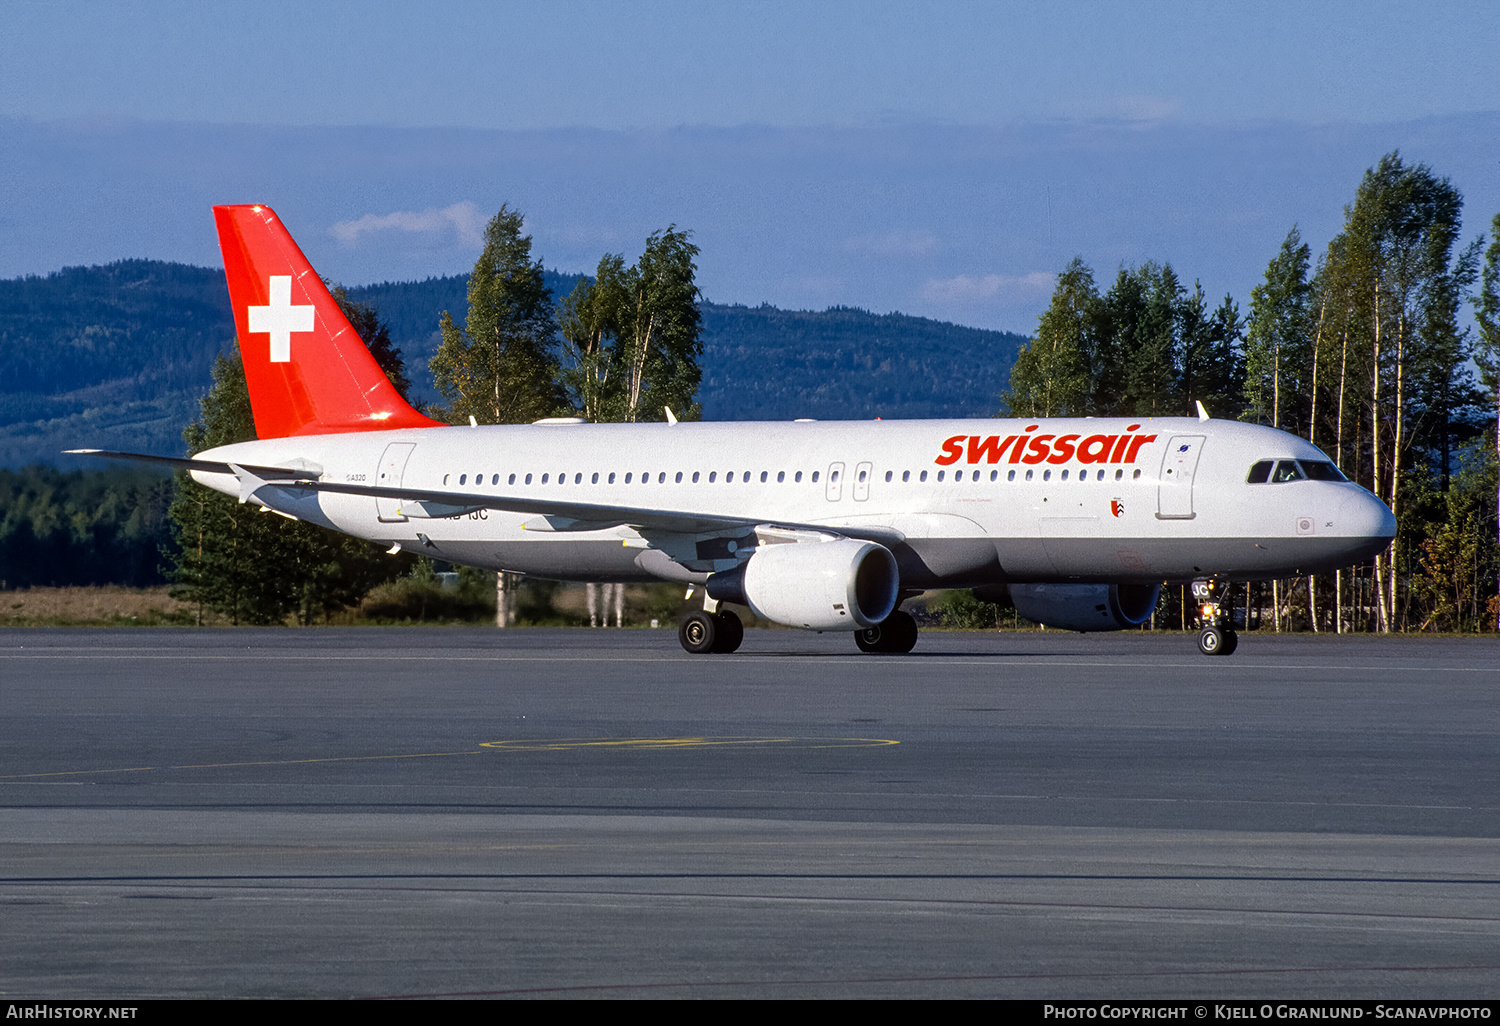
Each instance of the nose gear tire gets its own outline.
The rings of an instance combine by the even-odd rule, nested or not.
[[[1211,626],[1203,629],[1198,636],[1198,647],[1201,654],[1208,656],[1226,656],[1232,654],[1237,646],[1237,634],[1232,630]]]

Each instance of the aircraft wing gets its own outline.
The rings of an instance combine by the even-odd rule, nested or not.
[[[522,527],[540,532],[568,532],[601,530],[618,526],[685,534],[699,534],[770,527],[825,536],[838,535],[888,542],[901,539],[900,533],[877,528],[861,529],[840,528],[720,514],[703,514],[666,509],[627,506],[525,496],[431,490],[326,481],[305,469],[262,466],[91,449],[67,450],[71,454],[160,464],[186,470],[233,475],[239,480],[242,503],[267,487],[394,499],[411,506],[401,511],[411,519],[434,519],[486,509],[537,516]]]
[[[403,502],[403,515],[420,519],[455,515],[481,509],[537,515],[541,522],[524,524],[525,529],[543,531],[590,531],[622,526],[695,534],[724,530],[753,528],[766,523],[765,519],[624,506],[524,496],[488,494],[351,484],[301,478],[291,481],[269,479],[253,489],[266,486],[395,499]],[[415,504],[420,510],[405,510],[405,503]],[[828,534],[826,529],[809,527],[806,529]]]
[[[832,526],[773,519],[605,504],[522,496],[440,491],[300,479],[293,481],[256,481],[252,474],[240,473],[241,490],[246,499],[265,486],[395,499],[401,502],[403,515],[417,519],[459,515],[481,509],[537,515],[523,524],[523,529],[541,532],[569,532],[602,530],[623,525],[642,531],[694,535],[751,530],[761,533],[782,533],[786,537],[851,537],[887,545],[904,540],[905,534],[888,526]]]

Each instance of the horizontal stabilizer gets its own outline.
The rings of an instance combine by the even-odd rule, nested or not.
[[[238,475],[235,467],[253,474],[268,483],[284,481],[290,479],[316,479],[319,475],[306,468],[285,468],[231,464],[226,462],[92,449],[75,449],[63,451],[67,454],[162,465],[188,471]]]

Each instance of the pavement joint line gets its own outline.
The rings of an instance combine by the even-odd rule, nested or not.
[[[854,977],[823,977],[700,981],[696,980],[583,984],[468,991],[419,993],[370,996],[368,1000],[400,1000],[497,997],[504,996],[629,991],[697,990],[734,987],[768,990],[780,987],[813,987],[882,984],[946,983],[1071,980],[1153,980],[1172,978],[1252,977],[1266,975],[1337,973],[1437,973],[1496,970],[1500,965],[1465,965],[1421,966],[1415,965],[1345,966],[1344,965],[1208,969],[1189,969],[1181,968],[1116,972],[1055,972],[1002,974]],[[1182,998],[1151,1002],[1166,1005],[1186,1005],[1203,999]]]
[[[533,656],[511,655],[395,654],[360,650],[346,653],[249,653],[249,658],[262,662],[363,661],[388,662],[485,662],[568,663],[653,663],[700,665],[686,655],[592,657],[542,654]],[[1002,653],[983,659],[929,655],[918,661],[874,661],[869,656],[790,653],[738,655],[721,667],[759,663],[785,665],[794,659],[826,666],[831,663],[914,668],[928,668],[939,665],[994,666],[997,660],[1006,659],[1008,665],[1090,667],[1118,670],[1118,660],[1054,660]],[[1359,672],[1500,673],[1500,666],[1454,666],[1425,663],[1401,666],[1390,664],[1284,664],[1237,662],[1213,664],[1212,670],[1245,672],[1279,670]],[[223,661],[244,662],[248,654],[241,652],[218,654],[180,654],[131,649],[108,650],[51,648],[43,651],[0,648],[0,654],[13,658],[118,659],[121,652],[135,653],[134,659],[157,661]],[[1154,664],[1155,669],[1185,669],[1200,671],[1206,667],[1200,661]]]

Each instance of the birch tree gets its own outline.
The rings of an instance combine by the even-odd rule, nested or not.
[[[1462,293],[1472,256],[1452,254],[1459,232],[1462,197],[1447,179],[1439,178],[1425,165],[1408,166],[1394,151],[1365,173],[1352,205],[1346,208],[1345,231],[1330,245],[1330,255],[1338,254],[1350,314],[1350,330],[1367,356],[1369,468],[1372,492],[1384,500],[1402,524],[1404,470],[1417,430],[1412,417],[1433,401],[1424,395],[1438,378],[1430,371],[1434,360],[1456,366],[1463,339],[1455,321],[1457,306],[1451,297]],[[1403,556],[1403,540],[1399,532],[1396,546],[1376,558],[1376,612],[1380,631],[1392,630],[1399,608],[1397,560]]]
[[[557,317],[568,363],[562,377],[581,416],[594,423],[620,420],[621,402],[620,332],[628,294],[627,273],[620,255],[606,254],[599,263],[593,280],[583,279],[560,305]]]
[[[466,423],[470,417],[483,424],[526,423],[566,411],[566,401],[554,352],[557,330],[550,291],[544,283],[542,261],[531,259],[531,237],[522,234],[524,217],[504,205],[486,227],[484,248],[468,281],[468,315],[463,328],[455,324],[448,310],[440,318],[441,343],[430,364],[435,386],[450,405],[441,412],[450,423]]]
[[[1245,349],[1247,416],[1260,423],[1281,428],[1283,408],[1283,383],[1290,385],[1296,381],[1295,366],[1301,357],[1307,334],[1309,284],[1307,279],[1310,251],[1294,225],[1285,238],[1277,255],[1268,265],[1262,282],[1251,290],[1251,308]]]
[[[1083,355],[1090,349],[1089,337],[1098,318],[1100,301],[1091,270],[1076,256],[1058,277],[1050,306],[1041,316],[1036,337],[1019,351],[1010,376],[1010,387],[1002,396],[1003,413],[1024,417],[1049,417],[1081,415],[1085,412],[1089,381]]]
[[[691,243],[689,233],[672,226],[651,236],[637,265],[626,268],[622,255],[608,254],[600,261],[593,281],[582,281],[560,306],[558,317],[569,365],[562,375],[577,409],[590,421],[664,421],[666,406],[680,419],[698,419],[702,411],[695,397],[701,381],[700,358],[702,354],[700,296],[695,282],[697,247]]]
[[[1491,225],[1491,243],[1486,251],[1478,294],[1474,298],[1474,310],[1479,336],[1475,357],[1481,371],[1483,383],[1492,391],[1492,409],[1495,413],[1495,456],[1497,467],[1500,467],[1500,213],[1496,213]],[[1497,616],[1496,629],[1500,631],[1500,603],[1497,603]],[[1500,544],[1500,516],[1497,516],[1497,544]],[[1500,510],[1500,486],[1497,486],[1497,510]],[[1497,575],[1497,589],[1500,589],[1500,575]]]
[[[626,373],[625,421],[664,419],[663,407],[671,407],[679,419],[698,419],[702,412],[695,398],[701,379],[701,315],[698,308],[699,292],[695,283],[697,247],[674,225],[652,235],[628,282],[629,293],[621,340]]]

